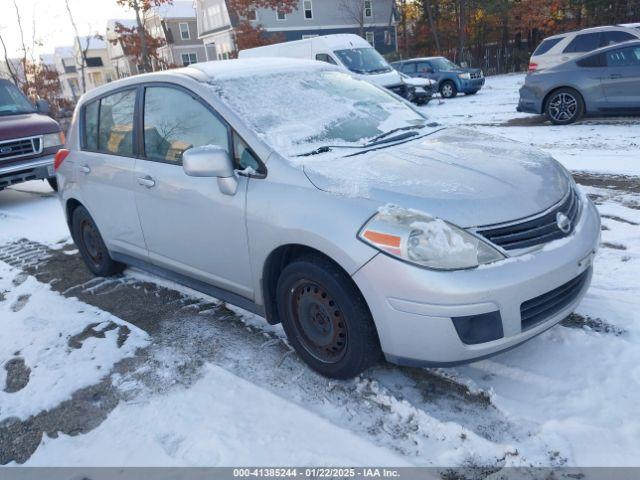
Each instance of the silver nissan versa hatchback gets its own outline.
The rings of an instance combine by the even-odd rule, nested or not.
[[[86,93],[78,104],[65,148],[55,157],[60,197],[74,241],[91,272],[99,276],[115,275],[128,265],[146,269],[263,316],[271,323],[281,323],[294,349],[314,370],[337,379],[354,376],[383,357],[398,364],[447,366],[479,359],[518,345],[558,323],[576,307],[590,284],[593,257],[599,243],[600,221],[596,209],[562,166],[545,154],[518,143],[465,130],[437,126],[397,96],[326,63],[280,58],[213,62],[119,80]]]

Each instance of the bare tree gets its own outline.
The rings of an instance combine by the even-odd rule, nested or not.
[[[22,19],[18,5],[16,0],[14,0],[14,6],[16,13],[16,17],[20,38],[22,53],[21,61],[22,69],[25,75],[25,80],[26,82],[27,60],[28,50],[25,41],[24,37],[24,33],[22,25]],[[19,86],[24,87],[24,84]]]
[[[81,53],[80,65],[81,77],[81,82],[82,92],[85,93],[86,91],[86,81],[85,68],[87,63],[86,60],[86,55],[90,42],[88,38],[86,48],[83,48],[76,23],[75,22],[69,3],[69,0],[65,0],[65,5],[72,27],[74,31],[76,41],[79,49]]]
[[[431,5],[431,0],[424,0],[423,2],[425,11],[427,15],[427,18],[429,23],[429,27],[433,35],[436,48],[436,53],[440,56],[441,48],[439,36],[433,13],[433,9]]]
[[[0,33],[0,42],[3,48],[3,55],[7,70],[13,82],[16,86],[20,87],[20,86],[17,74],[14,70],[10,60],[8,54],[4,40]]]
[[[354,22],[358,25],[360,36],[364,38],[365,34],[364,30],[365,24],[365,4],[364,0],[340,0],[338,6],[344,17],[347,22]]]

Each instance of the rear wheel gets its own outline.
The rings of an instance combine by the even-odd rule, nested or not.
[[[52,178],[48,178],[47,181],[52,189],[56,192],[58,192],[58,186],[57,179],[54,177],[50,177]]]
[[[564,125],[572,123],[580,119],[584,114],[584,102],[581,95],[575,90],[570,88],[561,88],[551,93],[547,100],[545,107],[545,114],[548,120],[557,125]]]
[[[366,304],[364,300],[350,278],[330,261],[319,256],[307,256],[296,260],[285,267],[278,281],[277,293],[278,312],[284,329],[290,342],[296,351],[309,366],[321,374],[331,378],[344,379],[356,376],[381,358],[381,352],[376,330]]]
[[[458,92],[457,91],[456,85],[451,81],[446,81],[441,84],[440,89],[441,96],[444,98],[452,98],[456,97]]]
[[[74,210],[72,218],[72,235],[75,242],[85,263],[91,272],[98,276],[110,276],[124,271],[125,265],[115,261],[110,256],[108,250],[96,225],[89,213],[84,207],[80,206]]]

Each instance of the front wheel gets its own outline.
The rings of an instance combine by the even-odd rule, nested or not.
[[[82,205],[74,210],[72,217],[72,236],[88,269],[95,275],[101,277],[114,275],[123,271],[126,265],[114,261],[111,257],[108,250],[96,225],[89,213]]]
[[[329,260],[319,256],[307,256],[296,260],[285,267],[278,281],[277,290],[277,299],[278,311],[283,327],[291,344],[303,360],[312,368],[324,376],[339,379],[345,379],[354,377],[381,359],[381,352],[375,327],[366,303],[350,278]]]
[[[456,97],[458,92],[457,91],[456,85],[451,81],[446,81],[441,84],[440,89],[440,93],[443,98],[452,98]]]
[[[570,88],[562,88],[552,92],[545,105],[545,114],[548,120],[557,125],[566,125],[574,122],[580,119],[584,114],[584,102],[581,95],[576,91]]]

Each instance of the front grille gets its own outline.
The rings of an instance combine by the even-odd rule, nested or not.
[[[522,331],[529,329],[543,322],[561,311],[573,302],[579,295],[589,278],[590,268],[575,278],[551,291],[522,303],[520,308],[521,316],[521,327]]]
[[[470,74],[470,78],[473,79],[478,79],[482,78],[482,74],[479,72],[473,72]]]
[[[30,137],[15,140],[1,141],[0,144],[0,160],[4,160],[26,156],[40,153],[41,149],[41,137]]]
[[[572,233],[580,213],[580,202],[577,192],[572,188],[566,198],[557,206],[546,212],[531,219],[505,225],[484,227],[480,227],[477,232],[491,242],[507,250],[521,249],[543,244],[553,240],[562,238]],[[570,221],[569,229],[565,232],[560,229],[558,219],[560,213],[565,215]]]

